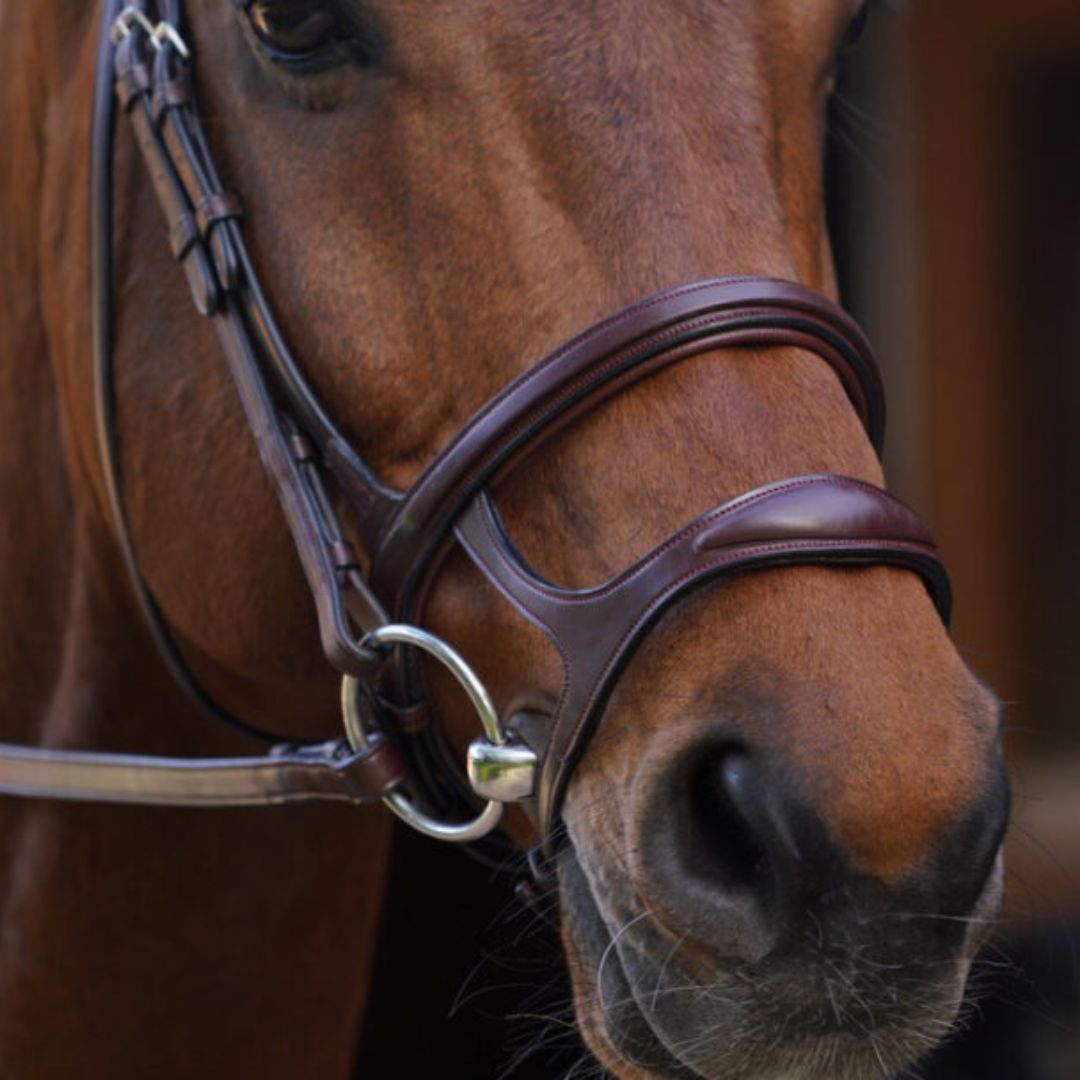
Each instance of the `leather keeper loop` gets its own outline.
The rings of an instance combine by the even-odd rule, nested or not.
[[[203,245],[197,241],[189,246],[187,253],[180,261],[185,273],[194,304],[199,314],[203,316],[212,315],[219,310],[220,302],[220,290],[213,270]]]
[[[220,223],[231,220],[239,221],[243,215],[242,206],[237,196],[230,192],[222,191],[202,197],[196,207],[196,216],[201,234],[209,247],[220,282],[225,289],[231,291],[238,289],[241,282],[240,261],[236,252],[232,234],[228,230],[215,227]]]
[[[396,726],[407,735],[418,735],[429,727],[431,723],[431,714],[429,706],[426,702],[420,702],[409,706],[399,707],[394,710]]]
[[[160,126],[164,114],[170,109],[188,105],[194,100],[190,78],[184,73],[171,79],[157,82],[153,88],[151,103],[152,112],[155,122]]]
[[[118,63],[116,88],[121,104],[125,111],[130,111],[138,99],[150,92],[152,82],[150,70],[146,64],[138,63],[132,64],[126,63],[122,64]]]
[[[242,206],[237,196],[230,192],[222,191],[207,195],[200,199],[196,207],[196,218],[200,234],[204,239],[208,237],[214,225],[220,221],[243,218]]]
[[[349,766],[346,771],[350,779],[354,779],[357,795],[365,799],[381,798],[403,782],[406,776],[406,770],[403,760],[394,747],[387,739],[381,738]]]
[[[410,736],[418,735],[430,727],[432,717],[428,701],[422,700],[406,705],[399,705],[389,700],[382,694],[377,693],[376,698],[380,712],[395,729]]]

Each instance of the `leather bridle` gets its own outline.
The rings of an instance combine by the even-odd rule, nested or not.
[[[567,785],[621,669],[660,613],[684,593],[718,576],[776,566],[890,564],[921,574],[943,619],[949,615],[949,585],[931,537],[911,510],[873,485],[836,475],[801,476],[756,489],[699,516],[606,584],[586,590],[561,589],[534,574],[506,536],[491,493],[520,463],[571,421],[661,368],[715,348],[786,346],[812,351],[832,367],[879,452],[885,424],[883,394],[870,347],[854,321],[830,300],[795,283],[754,276],[701,281],[667,290],[608,316],[544,358],[479,410],[406,492],[385,486],[344,438],[306,381],[275,322],[244,242],[240,201],[223,186],[203,131],[195,97],[181,0],[105,1],[103,9],[92,120],[91,219],[93,342],[101,459],[116,538],[146,622],[173,677],[205,712],[271,744],[261,757],[226,759],[165,759],[0,745],[0,792],[39,797],[217,806],[332,799],[363,803],[385,798],[411,824],[445,839],[475,840],[495,827],[504,802],[525,802],[545,843],[550,843]],[[231,717],[207,696],[188,669],[140,573],[124,512],[113,406],[111,256],[113,126],[117,101],[128,119],[167,221],[172,252],[184,270],[197,311],[212,321],[265,468],[276,490],[315,601],[323,650],[343,679],[344,737],[322,744],[293,744]],[[423,630],[426,600],[449,549],[461,548],[509,604],[546,635],[561,656],[565,678],[563,693],[550,716],[530,711],[501,722],[479,680],[452,647]],[[424,701],[414,648],[432,653],[462,683],[480,716],[486,734],[470,747],[467,788]],[[346,539],[325,486],[329,480],[345,495],[367,554],[363,562]],[[479,799],[485,807],[470,821],[446,821]]]

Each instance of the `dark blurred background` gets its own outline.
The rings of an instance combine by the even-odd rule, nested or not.
[[[849,58],[832,114],[828,169],[829,210],[844,298],[877,345],[889,395],[890,431],[885,459],[891,488],[927,516],[945,553],[957,596],[953,636],[966,659],[1006,702],[1007,740],[1016,799],[1010,842],[1007,907],[1000,934],[979,965],[979,995],[962,1034],[915,1073],[925,1080],[1080,1080],[1080,727],[1075,718],[1080,678],[1080,156],[1080,0],[918,0],[902,5],[882,1],[860,48]],[[509,885],[445,849],[413,836],[405,841],[390,917],[380,987],[365,1034],[362,1075],[459,1080],[554,1078],[569,1075],[582,1052],[572,1032],[553,930],[514,903]]]

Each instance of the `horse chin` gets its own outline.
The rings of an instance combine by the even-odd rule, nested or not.
[[[586,866],[574,847],[568,843],[559,864],[564,942],[571,970],[579,1023],[591,1050],[607,1069],[625,1080],[875,1080],[902,1071],[950,1031],[961,1008],[972,956],[980,944],[1000,894],[1000,873],[994,873],[960,948],[912,955],[909,935],[899,932],[900,943],[880,934],[831,936],[828,926],[809,926],[804,940],[752,963],[727,964],[664,926],[650,911],[633,911],[631,903],[599,901],[592,878],[602,877],[606,896],[613,879]]]

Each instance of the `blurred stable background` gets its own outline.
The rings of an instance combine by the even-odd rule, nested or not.
[[[957,593],[953,637],[971,667],[1004,699],[1016,819],[1008,845],[1007,911],[1002,935],[983,960],[980,1005],[971,1018],[972,1031],[920,1072],[930,1080],[1080,1080],[1080,520],[1080,12],[1079,0],[914,0],[906,4],[879,3],[863,46],[851,57],[834,111],[829,159],[830,211],[844,298],[877,345],[891,406],[886,464],[891,489],[919,508],[936,532]]]
[[[927,1080],[1080,1080],[1080,598],[1080,0],[880,0],[862,46],[848,61],[832,116],[828,169],[829,210],[844,300],[868,330],[878,349],[891,405],[886,461],[891,489],[921,510],[936,532],[957,591],[954,638],[971,667],[1006,701],[1007,741],[1016,798],[1009,857],[1007,912],[999,939],[988,949],[978,972],[979,997],[964,1034],[912,1074]],[[387,958],[412,949],[417,967],[383,965],[378,996],[364,1038],[362,1075],[515,1080],[566,1077],[582,1054],[570,1026],[565,986],[549,958],[556,946],[553,932],[515,904],[507,888],[455,852],[409,835],[403,849],[427,848],[408,878],[403,857],[389,918]],[[444,889],[459,902],[433,919],[429,896]],[[429,952],[447,959],[446,970],[432,979]],[[403,1041],[403,1026],[426,1036]],[[445,1002],[457,997],[458,1007],[448,1019]]]

